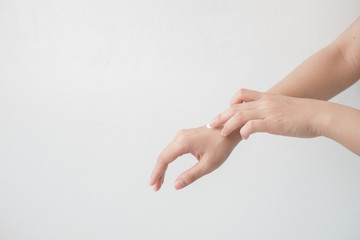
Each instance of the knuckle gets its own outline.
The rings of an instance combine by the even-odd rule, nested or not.
[[[244,114],[240,112],[238,112],[234,115],[234,119],[238,121],[243,119],[244,118]]]
[[[237,103],[242,102],[242,99],[245,94],[246,89],[242,88],[240,89],[239,89],[233,97],[230,103],[230,105],[233,105]]]
[[[240,88],[237,93],[237,96],[240,97],[244,96],[244,95],[246,91],[246,89],[242,88]]]
[[[237,112],[238,108],[238,107],[237,103],[236,105],[231,106],[229,110],[230,114],[233,115]]]
[[[185,141],[186,135],[186,133],[184,132],[180,132],[182,133],[178,133],[177,138],[177,142],[181,143]]]
[[[193,174],[187,172],[183,173],[183,176],[182,176],[185,181],[186,185],[191,183],[195,181],[196,179],[197,178],[193,175],[195,174]]]
[[[244,105],[240,103],[238,104],[237,104],[234,106],[236,110],[237,111],[241,110]]]
[[[248,121],[247,123],[249,130],[251,130],[255,128],[255,122],[253,121]]]
[[[229,122],[226,122],[223,126],[222,132],[223,131],[224,132],[228,132],[229,128]]]
[[[177,137],[182,136],[184,135],[186,130],[184,129],[180,129],[177,133],[176,135]]]
[[[176,147],[178,151],[182,151],[187,148],[189,147],[189,132],[187,130],[183,129],[179,130],[175,138],[175,141]]]
[[[272,103],[270,99],[266,96],[264,97],[263,97],[261,101],[261,105],[266,109],[269,109],[271,107]]]
[[[185,129],[180,129],[177,133],[175,137],[176,141],[179,143],[183,143],[185,140],[187,132]]]
[[[199,170],[199,177],[202,176],[204,176],[212,172],[222,164],[218,162],[214,163],[213,160],[208,159],[208,161],[204,163],[200,169]]]
[[[157,162],[159,165],[163,165],[166,164],[166,159],[165,161],[166,158],[164,154],[162,153],[158,156],[157,161]]]

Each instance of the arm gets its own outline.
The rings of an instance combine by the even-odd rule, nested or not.
[[[216,128],[223,125],[221,135],[225,137],[235,132],[238,133],[237,129],[241,128],[240,133],[243,139],[246,139],[252,134],[256,132],[266,132],[272,134],[287,136],[308,138],[320,136],[324,136],[333,139],[347,148],[356,154],[360,156],[360,110],[346,106],[321,100],[305,98],[298,98],[274,94],[256,92],[251,90],[243,89],[241,92],[241,102],[247,102],[244,104],[236,104],[231,108],[217,116],[217,123],[212,126]]]
[[[322,108],[323,104],[333,104],[327,102],[316,100],[316,104],[307,99],[290,98],[294,101],[283,101],[286,97],[272,94],[278,94],[296,97],[327,100],[351,85],[360,77],[360,18],[358,18],[343,34],[331,44],[308,59],[276,85],[268,91],[275,99],[272,104],[271,99],[260,102],[279,110],[274,103],[292,102],[302,107],[301,101],[306,101],[309,106],[318,106],[320,110],[329,109],[326,114],[318,114],[315,108],[311,108],[314,112],[307,115],[301,115],[297,118],[299,111],[286,115],[293,117],[293,123],[291,119],[282,117],[281,113],[286,113],[286,111],[272,111],[282,120],[290,120],[289,128],[279,128],[279,124],[267,124],[258,120],[245,121],[236,128],[234,121],[230,121],[225,129],[226,138],[220,135],[221,129],[209,129],[204,126],[199,128],[189,129],[180,131],[159,156],[152,172],[149,183],[155,191],[159,190],[163,183],[168,164],[183,154],[190,153],[195,156],[198,161],[194,166],[180,175],[175,182],[175,188],[180,189],[190,184],[199,178],[213,171],[223,163],[241,140],[240,134],[233,130],[241,128],[241,135],[246,139],[252,132],[267,131],[275,134],[285,130],[287,135],[296,135],[302,137],[311,137],[322,134],[339,142],[354,152],[360,154],[360,147],[355,143],[360,142],[360,131],[357,125],[360,120],[360,114],[358,110],[339,105],[335,108]],[[250,106],[247,104],[237,104],[243,101],[256,101],[244,98],[244,91],[240,91],[231,101],[232,109],[226,116],[219,115],[217,125],[221,125],[222,117],[230,117],[236,113],[237,106]],[[327,119],[325,126],[320,130],[317,126],[312,113]],[[301,126],[302,132],[294,132],[293,124],[296,120]],[[341,119],[344,114],[348,115],[348,119]],[[243,115],[239,120],[243,121],[247,116]],[[291,113],[297,107],[289,109]],[[309,129],[309,122],[313,123]],[[281,101],[276,101],[279,97]],[[263,109],[262,105],[258,105]]]
[[[324,119],[323,124],[318,126],[319,132],[321,135],[332,139],[339,143],[359,156],[360,156],[360,110],[350,107],[334,103],[326,102],[326,107],[324,103],[324,109],[321,110],[324,111]]]
[[[265,94],[259,95],[252,91],[242,89],[231,99],[231,108],[217,116],[212,122],[211,127],[219,127],[224,124],[222,135],[226,136],[237,128],[241,128],[240,133],[245,140],[252,133],[261,131],[274,134],[301,137],[307,137],[324,136],[333,139],[360,156],[360,130],[359,126],[360,120],[360,110],[341,105],[322,101],[317,101],[313,99],[327,100],[353,84],[360,78],[360,16],[353,24],[332,43],[309,58]],[[310,99],[302,101],[300,99],[272,96],[274,94]],[[303,109],[308,110],[299,112],[292,109]],[[285,106],[282,102],[290,103]],[[246,104],[238,104],[246,101]],[[267,111],[261,113],[261,109]]]
[[[327,100],[331,98],[350,86],[360,78],[360,17],[358,17],[352,25],[347,29],[334,41],[328,46],[316,53],[301,64],[293,71],[282,80],[270,89],[269,88],[268,93],[285,95],[289,96]]]
[[[158,191],[161,187],[164,181],[166,170],[169,164],[181,156],[188,153],[192,154],[198,161],[195,165],[176,178],[174,185],[176,189],[180,189],[192,183],[201,177],[217,169],[228,157],[236,146],[241,141],[241,137],[237,131],[225,138],[220,135],[220,129],[210,129],[204,126],[196,128],[181,130],[177,133],[173,140],[169,143],[159,156],[153,170],[148,184],[153,187],[154,191]]]

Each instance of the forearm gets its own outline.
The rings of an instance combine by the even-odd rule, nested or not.
[[[360,78],[360,17],[358,17],[339,37],[328,46],[322,49],[313,55],[301,64],[292,72],[268,91],[270,93],[290,96],[294,97],[309,98],[324,100],[328,100],[353,84]]]
[[[360,110],[350,107],[334,103],[326,102],[326,106],[323,107],[323,112],[321,115],[321,119],[319,119],[318,124],[319,134],[326,137],[330,138],[341,144],[356,154],[360,156]]]
[[[352,25],[341,34],[333,43],[317,52],[306,60],[277,84],[267,91],[267,93],[301,98],[305,98],[323,100],[328,100],[353,84],[360,78],[360,17],[354,21]],[[360,131],[357,125],[360,121],[360,111],[355,109],[337,105],[336,110],[329,109],[329,112],[336,111],[332,114],[323,114],[330,119],[329,128],[324,132],[324,136],[331,138],[337,141],[354,152],[360,155],[360,152],[355,143],[360,142]],[[242,99],[245,91],[239,91],[231,101],[231,106],[244,102],[252,101],[251,97],[248,99]],[[326,101],[318,101],[320,102],[327,103]],[[342,120],[341,117],[347,118]]]
[[[322,49],[313,55],[301,64],[293,71],[277,84],[267,91],[269,93],[277,94],[295,97],[319,99],[322,100],[328,100],[356,82],[357,76],[348,62],[344,57],[341,50],[336,43],[332,43],[327,47]]]

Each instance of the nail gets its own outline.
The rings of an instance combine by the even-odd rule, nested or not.
[[[175,183],[175,187],[176,189],[180,189],[184,187],[185,187],[185,185],[183,181],[181,180],[177,180]]]
[[[224,129],[221,131],[221,136],[226,136]]]

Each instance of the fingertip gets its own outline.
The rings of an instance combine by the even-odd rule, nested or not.
[[[240,135],[242,139],[243,140],[247,140],[249,136],[250,135],[245,134],[244,129],[245,128],[241,128],[240,131]]]
[[[174,185],[176,190],[178,190],[184,188],[185,186],[184,182],[180,179],[181,180],[177,180]]]
[[[150,186],[153,186],[154,184],[152,179],[151,178],[148,182],[149,187]]]
[[[159,180],[159,177],[153,176],[155,177],[151,177],[151,179],[150,179],[148,184],[150,185],[148,186],[153,186],[154,187],[158,184]]]
[[[221,131],[221,136],[226,137],[228,134],[224,129]]]
[[[153,190],[156,192],[161,188],[161,184],[158,182],[153,186]]]
[[[213,128],[216,127],[217,123],[216,118],[213,119],[213,121],[212,119],[208,125],[211,127],[209,128]]]
[[[156,183],[156,179],[153,177],[151,177],[148,183],[149,186],[152,186]]]

